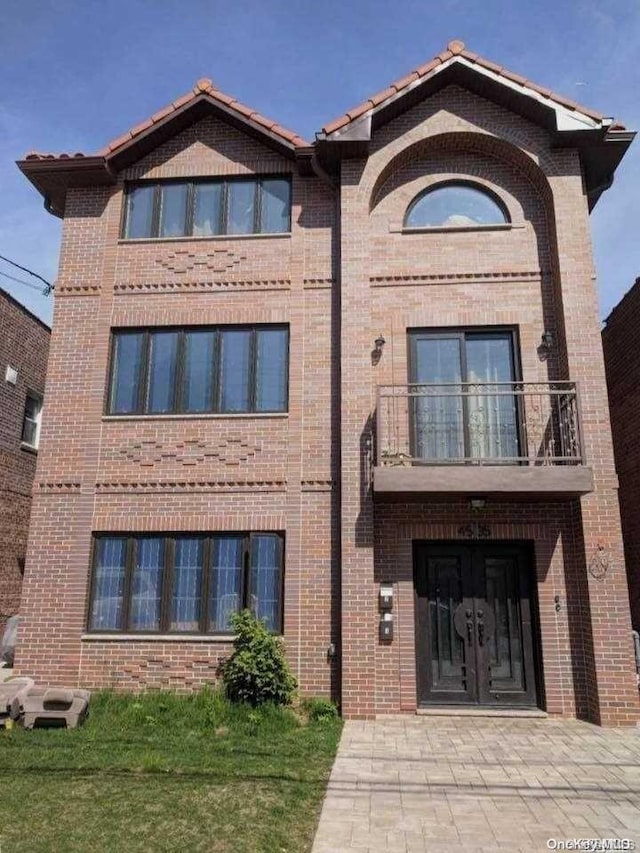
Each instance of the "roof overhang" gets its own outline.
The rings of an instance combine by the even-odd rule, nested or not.
[[[248,109],[245,114],[206,92],[202,92],[177,109],[173,109],[157,121],[149,120],[146,127],[118,140],[103,154],[94,156],[78,155],[32,155],[22,160],[17,161],[17,165],[44,198],[47,210],[60,217],[64,215],[66,193],[69,188],[112,185],[116,183],[118,173],[135,163],[161,145],[195,123],[208,116],[213,116],[265,145],[281,156],[295,161],[302,146],[288,140],[265,124],[252,118]]]

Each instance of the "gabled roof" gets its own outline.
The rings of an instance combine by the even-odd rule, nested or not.
[[[606,121],[605,116],[536,84],[524,77],[508,70],[466,49],[465,44],[458,40],[453,40],[447,45],[447,49],[437,55],[429,62],[420,66],[357,106],[348,110],[343,115],[323,126],[321,133],[328,136],[352,123],[369,111],[377,110],[407,91],[417,83],[425,81],[454,62],[463,60],[479,69],[492,72],[496,77],[503,78],[505,82],[515,83],[522,91],[541,96],[550,101],[569,110],[598,122]],[[623,125],[616,125],[616,129],[624,129]]]
[[[45,198],[45,204],[51,212],[62,216],[67,188],[75,186],[106,185],[115,183],[117,172],[133,163],[174,135],[207,115],[213,114],[260,141],[282,155],[293,159],[298,151],[308,151],[311,145],[296,134],[216,88],[209,78],[199,79],[190,93],[185,94],[109,143],[95,154],[74,153],[50,154],[31,152],[17,165]]]

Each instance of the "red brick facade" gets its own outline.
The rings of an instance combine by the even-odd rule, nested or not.
[[[27,544],[32,488],[36,467],[36,454],[22,443],[22,433],[27,391],[42,393],[44,389],[50,332],[49,328],[4,291],[0,290],[0,558],[0,634],[8,617],[18,613]],[[6,367],[14,368],[17,375],[16,382],[7,381]]]
[[[638,441],[640,427],[640,349],[637,345],[637,338],[640,327],[640,278],[607,318],[602,334],[608,389],[616,467],[620,483],[620,505],[632,620],[635,629],[640,630],[640,447]]]
[[[537,634],[542,660],[540,703],[549,713],[584,717],[603,723],[633,724],[639,716],[626,588],[583,171],[577,149],[556,147],[540,124],[453,83],[417,99],[373,128],[366,153],[358,139],[336,140],[336,156],[328,156],[331,140],[288,158],[215,113],[194,122],[121,171],[114,186],[70,188],[66,194],[63,239],[47,388],[48,408],[39,463],[26,576],[18,667],[38,678],[94,686],[185,688],[211,680],[230,643],[209,638],[92,637],[86,631],[91,532],[269,530],[286,532],[284,631],[289,658],[304,693],[332,695],[350,717],[416,711],[416,694],[412,541],[456,539],[472,518],[468,500],[419,497],[403,502],[373,501],[371,486],[377,385],[407,382],[407,328],[506,326],[518,329],[524,381],[576,380],[581,386],[583,443],[596,488],[580,500],[488,502],[482,518],[490,539],[533,542],[539,613]],[[290,326],[289,411],[283,416],[104,417],[110,329],[125,326],[277,322]],[[119,240],[124,184],[130,179],[246,174],[291,174],[293,191],[291,235],[135,242]],[[406,206],[422,189],[447,178],[471,179],[498,195],[512,216],[509,228],[407,233],[401,229]],[[394,584],[394,641],[378,640],[378,590],[382,581]],[[538,352],[541,334],[551,329],[556,344],[544,361]],[[590,571],[593,560],[605,554],[607,573]],[[371,359],[377,336],[387,339],[381,358]]]

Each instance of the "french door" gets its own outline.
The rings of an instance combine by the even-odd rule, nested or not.
[[[532,585],[530,562],[526,546],[518,544],[442,544],[414,543],[414,558],[416,617],[416,652],[418,699],[419,705],[442,704],[473,704],[487,706],[536,706],[536,694],[530,592]]]
[[[498,463],[518,458],[520,448],[517,398],[513,392],[516,379],[516,367],[513,333],[509,331],[446,331],[438,332],[416,331],[409,334],[409,377],[411,396],[411,454],[414,459],[434,463],[468,462],[488,460]]]

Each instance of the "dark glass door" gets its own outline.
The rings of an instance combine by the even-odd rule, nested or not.
[[[419,704],[446,704],[515,705],[536,706],[536,695],[530,597],[530,565],[526,548],[520,545],[434,545],[415,543],[416,641],[418,695]]]
[[[440,463],[446,462],[514,459],[519,456],[519,435],[516,398],[513,387],[516,377],[513,336],[510,331],[488,332],[411,332],[410,337],[410,375],[412,407],[412,456],[425,462]]]

